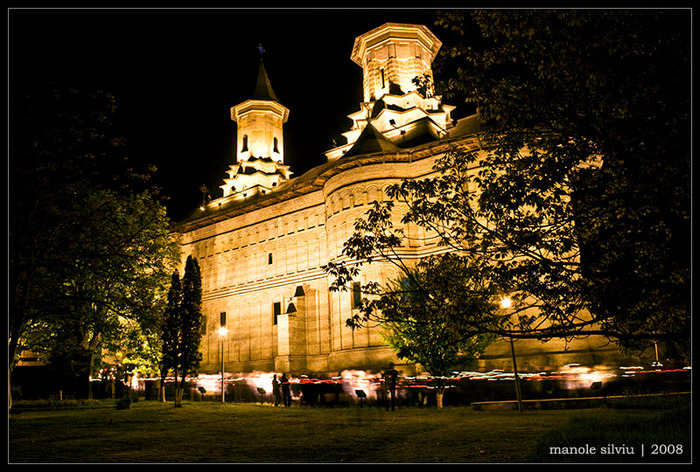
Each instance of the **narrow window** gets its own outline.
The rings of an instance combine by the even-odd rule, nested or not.
[[[273,325],[277,325],[278,316],[281,314],[281,302],[276,302],[274,303],[273,304]]]
[[[245,135],[243,136],[243,140],[241,152],[245,152],[248,151],[248,137],[249,136]]]
[[[278,146],[278,138],[275,137],[273,140],[273,148],[274,146],[273,152],[278,153],[279,153]]]
[[[352,309],[356,309],[360,307],[361,301],[361,294],[360,283],[356,282],[354,282],[352,286]]]
[[[273,263],[273,255],[272,253],[268,253],[268,265],[272,265]]]
[[[222,327],[226,325],[226,312],[221,312],[220,315],[220,326],[222,326]]]
[[[382,88],[386,87],[385,86],[385,72],[383,67],[381,70],[380,68]]]

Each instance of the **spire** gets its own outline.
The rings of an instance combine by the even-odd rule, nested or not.
[[[274,101],[279,103],[279,100],[272,88],[261,57],[260,61],[260,65],[258,77],[256,87],[252,97],[252,99],[257,100],[267,100]]]
[[[252,196],[257,188],[263,194],[276,188],[282,183],[290,178],[289,166],[284,165],[284,126],[290,111],[280,103],[270,84],[261,56],[256,86],[252,98],[231,107],[231,119],[237,123],[237,129],[234,165],[230,166],[229,177],[224,179],[224,185],[219,187],[223,189],[224,197],[245,198]],[[261,55],[265,51],[259,46]]]

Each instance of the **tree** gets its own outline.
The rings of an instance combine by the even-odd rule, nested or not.
[[[113,192],[85,188],[74,194],[74,204],[71,212],[65,205],[61,209],[61,217],[54,229],[62,237],[53,250],[64,252],[52,262],[64,262],[50,268],[51,284],[42,286],[42,290],[51,289],[50,293],[40,292],[44,299],[35,301],[34,307],[39,316],[28,324],[22,339],[25,348],[48,357],[54,352],[72,353],[74,359],[86,358],[88,376],[102,352],[121,353],[140,350],[135,330],[146,334],[157,327],[159,314],[162,310],[167,275],[174,262],[176,252],[169,235],[164,208],[154,204],[148,195],[117,196]]]
[[[197,260],[190,255],[186,260],[184,276],[180,279],[178,271],[173,272],[171,286],[168,295],[168,303],[165,313],[163,329],[163,338],[162,379],[163,389],[167,372],[172,368],[175,378],[175,407],[181,407],[184,390],[186,386],[186,376],[191,375],[196,375],[201,361],[201,353],[199,349],[201,342],[201,325],[202,321],[201,306],[201,274]]]
[[[389,202],[378,204],[358,223],[344,250],[353,264],[330,264],[327,271],[336,277],[336,290],[357,275],[361,264],[383,259],[404,267],[396,250],[404,238],[391,217],[395,201],[408,209],[400,224],[415,224],[438,236],[443,249],[478,262],[482,272],[461,275],[464,285],[471,286],[483,275],[490,281],[482,293],[497,298],[508,294],[514,303],[510,323],[494,323],[500,317],[475,319],[472,311],[455,311],[448,329],[461,336],[487,333],[514,338],[546,339],[596,334],[610,337],[624,348],[642,348],[660,339],[682,344],[690,339],[689,274],[689,48],[687,24],[673,12],[501,10],[474,12],[469,20],[479,33],[478,41],[466,37],[469,25],[462,12],[443,13],[437,23],[451,27],[463,41],[445,44],[442,69],[450,67],[455,75],[438,84],[452,93],[459,92],[478,106],[480,150],[457,145],[436,161],[433,176],[419,180],[406,180],[388,189]],[[357,326],[383,314],[369,309],[349,322]]]
[[[556,268],[554,276],[540,273],[540,278],[563,288],[544,297],[551,318],[573,317],[577,306],[558,314],[555,307],[564,296],[586,308],[604,333],[610,333],[626,347],[644,347],[656,338],[686,344],[690,337],[690,267],[687,256],[690,248],[690,26],[688,12],[655,10],[502,10],[473,12],[471,19],[480,35],[480,41],[458,41],[446,49],[443,63],[458,62],[457,74],[448,81],[448,91],[460,91],[478,106],[485,130],[484,141],[490,145],[489,154],[481,163],[486,169],[477,183],[482,191],[479,203],[491,222],[505,221],[498,229],[513,255],[524,255],[523,260],[534,259],[524,252],[549,248],[546,244],[532,245],[531,240],[544,241],[555,231],[554,242],[577,257],[578,265],[570,265],[571,276]],[[441,15],[438,23],[464,33],[466,21],[453,12]],[[537,279],[521,284],[536,292]],[[531,222],[544,212],[546,217],[538,227]],[[525,207],[536,208],[538,215],[525,211]],[[523,273],[532,268],[522,263]]]
[[[159,313],[168,276],[177,256],[177,247],[170,238],[168,221],[159,191],[148,183],[154,167],[142,172],[131,166],[124,154],[125,140],[114,135],[113,120],[116,107],[114,96],[104,92],[85,93],[74,90],[50,89],[22,96],[12,95],[11,114],[9,220],[9,360],[10,374],[20,349],[31,349],[48,358],[54,353],[70,357],[86,357],[89,365],[98,360],[102,349],[123,349],[126,334],[136,327],[147,329],[159,325],[153,319]]]
[[[481,334],[472,336],[456,335],[454,329],[446,329],[455,317],[449,312],[460,306],[461,315],[471,311],[470,319],[483,318],[495,319],[498,308],[491,303],[490,297],[485,298],[480,290],[465,289],[461,279],[455,279],[455,269],[464,270],[478,269],[467,259],[449,253],[444,255],[428,257],[420,261],[416,268],[409,270],[408,276],[400,282],[391,282],[376,303],[376,309],[381,311],[384,322],[383,337],[400,358],[419,364],[436,379],[438,408],[442,408],[442,400],[445,389],[444,377],[455,370],[462,370],[470,367],[492,340],[492,336]],[[459,316],[458,321],[463,322],[466,316]]]

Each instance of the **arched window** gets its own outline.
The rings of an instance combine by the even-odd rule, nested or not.
[[[243,136],[243,140],[241,152],[245,152],[248,151],[248,137],[249,136],[245,135]]]
[[[275,137],[273,140],[273,148],[274,146],[273,152],[278,153],[279,153],[278,146],[278,138]]]

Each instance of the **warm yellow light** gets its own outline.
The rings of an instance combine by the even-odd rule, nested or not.
[[[219,328],[218,333],[220,337],[225,337],[228,333],[228,329],[224,327],[220,327],[222,328]]]
[[[507,297],[504,297],[500,302],[500,306],[503,308],[507,308],[511,307],[512,303],[511,299]]]

